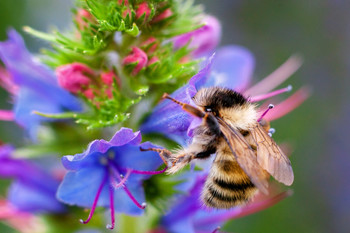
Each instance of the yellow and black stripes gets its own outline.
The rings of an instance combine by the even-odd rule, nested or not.
[[[250,200],[254,195],[256,193],[257,189],[247,176],[239,166],[235,160],[221,160],[213,163],[211,171],[206,181],[202,194],[202,199],[205,204],[210,207],[223,209],[227,209],[239,205],[244,204]]]

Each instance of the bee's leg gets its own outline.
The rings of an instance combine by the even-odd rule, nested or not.
[[[153,151],[158,152],[160,157],[163,161],[165,164],[166,165],[168,166],[169,162],[171,162],[171,157],[172,153],[169,150],[156,148],[150,148],[144,149],[146,148],[140,148],[141,151]]]

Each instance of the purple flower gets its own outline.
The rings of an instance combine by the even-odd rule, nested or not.
[[[13,147],[6,145],[0,146],[0,177],[5,178],[14,178],[15,180],[11,185],[9,190],[8,199],[17,209],[21,211],[37,213],[48,212],[63,212],[65,209],[63,205],[56,200],[55,196],[59,183],[59,181],[39,166],[32,161],[21,159],[15,159],[11,157],[13,151]]]
[[[217,53],[210,58],[207,65],[194,76],[190,80],[188,84],[174,92],[171,96],[176,99],[182,102],[193,105],[192,98],[201,87],[220,86],[236,90],[249,98],[251,102],[257,102],[291,90],[290,86],[275,91],[269,92],[280,84],[299,68],[301,62],[298,57],[290,57],[285,63],[269,76],[257,84],[248,89],[253,72],[255,62],[253,56],[247,49],[237,46],[226,46],[218,50]],[[201,124],[201,119],[192,116],[186,112],[178,105],[168,100],[164,100],[157,106],[141,127],[142,133],[161,133],[182,145],[186,144],[192,136],[192,132],[194,128]],[[302,88],[287,100],[278,105],[275,111],[271,111],[266,119],[269,120],[280,117],[289,112],[302,103],[308,97],[309,92],[306,88]],[[276,112],[277,108],[281,112]]]
[[[163,162],[155,151],[140,151],[140,148],[153,148],[157,146],[147,142],[140,144],[141,140],[141,133],[133,131],[127,128],[122,128],[113,137],[110,141],[100,140],[96,140],[92,142],[84,153],[71,156],[63,156],[62,161],[63,165],[69,170],[59,188],[57,195],[58,199],[68,204],[91,208],[91,211],[87,220],[81,222],[85,223],[89,222],[95,210],[96,206],[110,207],[112,224],[106,227],[113,229],[114,225],[114,211],[134,215],[142,214],[145,207],[145,200],[144,191],[142,185],[143,180],[149,178],[150,175],[162,173],[166,170],[155,171]]]
[[[28,129],[31,136],[35,136],[37,128],[41,121],[49,119],[34,114],[31,112],[36,111],[47,113],[59,113],[65,110],[76,111],[81,110],[81,106],[77,99],[59,86],[55,75],[53,71],[43,64],[38,62],[28,51],[25,46],[24,42],[20,35],[14,30],[10,30],[8,33],[9,40],[0,43],[0,59],[5,64],[6,68],[13,80],[13,84],[17,86],[18,89],[14,97],[14,112],[16,122]]]
[[[204,207],[200,200],[200,194],[204,184],[206,176],[198,176],[191,190],[176,201],[168,213],[163,216],[161,220],[161,229],[165,230],[164,232],[180,233],[184,232],[189,233],[211,233],[220,228],[222,224],[229,220],[249,215],[267,208],[275,204],[285,198],[291,195],[290,191],[285,192],[275,195],[265,196],[261,195],[257,197],[250,203],[244,206],[239,206],[226,210],[211,209]],[[276,191],[272,191],[269,193],[276,193]]]
[[[212,53],[219,43],[221,38],[221,26],[219,21],[215,17],[207,15],[203,18],[202,23],[205,25],[200,28],[190,32],[177,36],[173,39],[175,48],[180,48],[184,46],[190,41],[189,48],[194,49],[191,54],[195,57],[198,57]]]

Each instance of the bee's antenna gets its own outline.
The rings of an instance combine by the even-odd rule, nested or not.
[[[185,104],[171,97],[169,94],[165,93],[164,93],[162,97],[163,98],[169,99],[178,104],[182,106]]]
[[[268,112],[270,110],[275,107],[274,106],[273,104],[269,104],[268,108],[267,108],[257,121],[258,122],[260,122],[262,119]]]

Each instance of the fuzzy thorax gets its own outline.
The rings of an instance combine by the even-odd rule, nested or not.
[[[252,126],[256,124],[257,120],[257,113],[255,105],[252,104],[247,102],[243,105],[238,105],[233,107],[220,109],[219,112],[220,116],[224,119],[226,123],[230,124],[233,128],[238,129],[247,130],[251,128]]]

